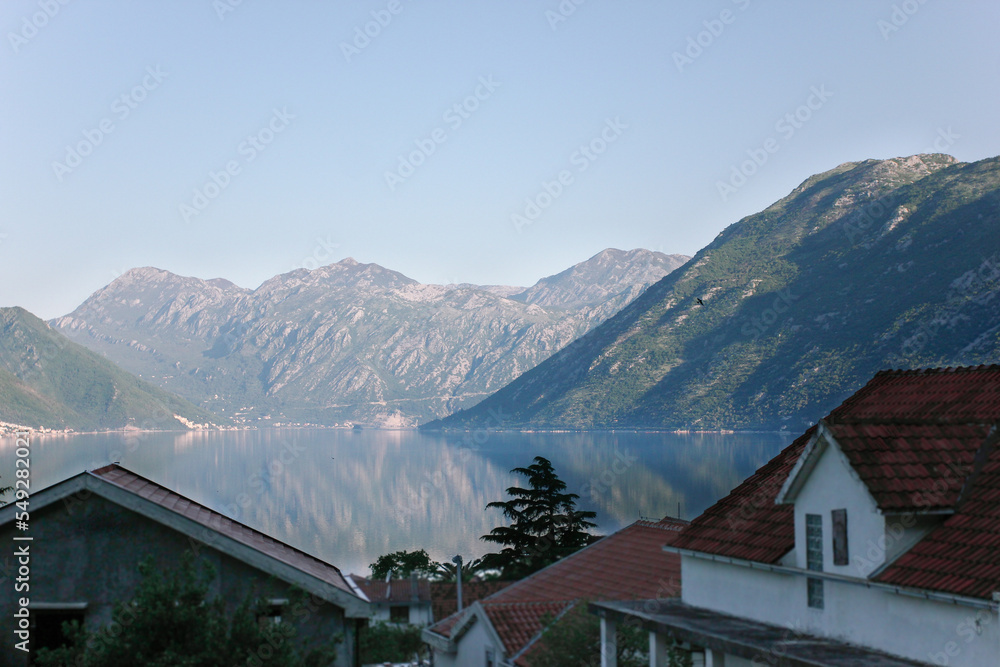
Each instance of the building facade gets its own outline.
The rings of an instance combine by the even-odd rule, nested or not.
[[[119,466],[113,465],[93,471],[84,472],[30,496],[30,542],[13,540],[25,536],[16,529],[14,504],[0,508],[0,539],[5,544],[27,544],[30,554],[30,583],[23,595],[27,602],[32,650],[61,643],[61,621],[76,619],[91,631],[114,630],[111,613],[116,602],[130,600],[139,582],[138,563],[147,556],[165,570],[175,568],[185,552],[191,552],[198,561],[210,564],[216,573],[210,584],[209,597],[220,596],[232,610],[249,595],[269,602],[268,616],[289,621],[297,633],[289,639],[304,647],[338,640],[337,667],[355,666],[357,633],[370,614],[367,598],[333,566],[226,517]],[[21,610],[19,597],[6,593],[0,596],[0,618],[5,647],[0,653],[0,664],[20,667],[29,664],[29,654],[13,648]],[[18,564],[5,559],[0,584],[13,592]],[[260,647],[261,658],[266,658],[270,647]]]
[[[1000,412],[1000,366],[883,372],[692,523],[666,550],[681,557],[682,599],[649,611],[638,605],[594,605],[591,610],[603,617],[610,644],[615,623],[638,622],[655,634],[686,642],[698,661],[714,667],[757,665],[948,665],[964,667],[1000,666]]]

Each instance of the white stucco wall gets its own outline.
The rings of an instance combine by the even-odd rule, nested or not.
[[[409,625],[416,625],[425,626],[431,624],[432,620],[432,610],[429,603],[417,603],[409,606],[408,621]],[[383,603],[372,604],[372,611],[371,618],[373,621],[389,623],[391,618],[390,605]]]
[[[503,656],[501,647],[495,646],[490,633],[486,629],[481,621],[477,621],[461,638],[457,644],[457,651],[453,653],[446,653],[439,651],[434,651],[434,667],[485,667],[486,648],[494,649],[498,665]]]
[[[774,573],[684,556],[682,560],[682,599],[689,604],[788,628],[793,635],[795,631],[835,638],[933,664],[969,667],[1000,666],[1000,621],[995,613],[971,608],[916,598],[839,582],[825,581],[825,608],[821,610],[807,608],[806,577]]]
[[[834,444],[825,448],[794,502],[795,513],[796,567],[806,569],[806,514],[819,514],[823,520],[823,570],[847,576],[866,577],[885,562],[886,545],[884,541],[885,519],[878,511],[877,505],[864,484],[854,472],[846,458]],[[847,524],[849,565],[836,567],[833,562],[833,531],[831,511],[837,509],[847,509]]]

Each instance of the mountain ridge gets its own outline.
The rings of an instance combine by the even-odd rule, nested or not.
[[[265,414],[272,421],[303,421],[326,424],[348,422],[407,427],[488,395],[616,311],[647,286],[635,280],[656,280],[687,258],[647,252],[605,251],[575,266],[578,273],[547,282],[546,294],[568,305],[544,307],[512,297],[527,290],[502,286],[425,285],[380,265],[348,259],[312,270],[299,269],[272,277],[253,290],[180,276],[149,267],[134,269],[92,295],[71,314],[52,320],[53,326],[133,372],[212,411],[252,421]],[[590,261],[605,284],[601,289],[584,294]],[[639,269],[628,265],[637,262],[650,264]]]
[[[974,365],[995,360],[1000,349],[995,283],[969,281],[970,272],[997,265],[979,251],[995,246],[1000,207],[1000,157],[965,165],[948,156],[931,154],[901,158],[852,162],[810,177],[768,208],[729,226],[679,270],[658,281],[617,314],[477,406],[425,425],[429,428],[468,428],[486,426],[489,414],[505,414],[510,428],[643,428],[778,430],[812,423],[884,366]]]
[[[43,321],[21,307],[0,308],[0,421],[35,428],[90,430],[118,429],[127,427],[172,430],[189,428],[194,425],[214,426],[222,420],[181,399],[126,373],[109,361],[62,336]]]

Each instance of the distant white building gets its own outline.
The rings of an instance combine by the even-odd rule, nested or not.
[[[1000,666],[1000,373],[1000,366],[882,373],[687,527],[665,551],[681,555],[682,597],[678,601],[597,603],[590,608],[601,617],[606,636],[605,665],[613,665],[614,625],[625,622],[642,624],[654,637],[678,639],[691,649],[698,664],[729,667],[772,665],[849,665],[853,666],[938,665],[981,667]]]
[[[425,579],[420,579],[415,576],[405,579],[374,580],[352,574],[348,577],[365,595],[371,603],[371,621],[403,625],[407,624],[421,626],[429,625],[433,620],[430,582]]]

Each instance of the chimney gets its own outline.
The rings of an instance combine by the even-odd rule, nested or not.
[[[416,602],[420,601],[419,586],[419,581],[417,577],[417,571],[411,572],[411,577],[410,581],[411,585],[411,601]]]

